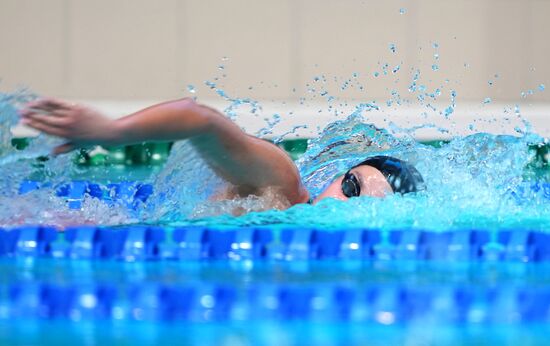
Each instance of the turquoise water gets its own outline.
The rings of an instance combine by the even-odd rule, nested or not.
[[[499,263],[451,263],[396,261],[353,262],[349,261],[254,263],[220,261],[207,263],[187,262],[155,262],[69,261],[26,258],[0,260],[0,270],[4,273],[0,282],[0,343],[14,345],[68,344],[73,343],[94,345],[103,343],[123,345],[173,343],[196,345],[244,345],[361,344],[454,345],[466,344],[487,345],[500,344],[545,345],[550,327],[543,321],[518,323],[515,307],[506,300],[479,300],[476,304],[452,305],[441,299],[450,295],[444,293],[460,286],[480,295],[499,289],[502,293],[548,287],[549,264]],[[256,317],[257,311],[265,311],[265,307],[247,304],[244,294],[247,290],[277,286],[306,288],[323,292],[331,287],[340,286],[360,292],[371,287],[385,288],[389,294],[394,286],[441,293],[431,306],[418,305],[413,317],[403,321],[382,318],[399,307],[388,301],[381,300],[369,310],[362,311],[360,304],[356,305],[350,320],[340,321],[335,312],[322,307],[317,300],[312,300],[313,307],[307,317],[284,318],[267,315]],[[72,314],[70,319],[50,317],[47,308],[33,304],[32,294],[20,305],[14,305],[9,299],[9,288],[22,284],[32,287],[39,284],[86,288],[92,285],[108,284],[116,288],[118,296],[112,318],[97,318],[92,315]],[[160,306],[149,300],[137,301],[130,293],[137,288],[143,290],[156,285],[195,287],[218,285],[236,290],[238,298],[230,311],[232,318],[211,318],[207,313],[212,306],[195,306],[197,314],[159,323]],[[456,322],[453,317],[462,308],[467,320]],[[6,318],[11,309],[15,309],[18,318]],[[85,312],[81,305],[77,311]]]
[[[369,155],[386,154],[412,162],[422,174],[427,185],[427,191],[411,195],[393,195],[383,199],[363,197],[344,202],[327,199],[315,206],[298,205],[286,210],[274,210],[273,206],[280,197],[274,193],[214,203],[210,198],[228,185],[217,177],[185,141],[176,143],[166,165],[146,179],[154,186],[154,195],[137,212],[127,213],[123,206],[112,208],[88,197],[81,210],[66,210],[63,199],[54,196],[52,189],[43,189],[18,197],[17,190],[21,181],[28,178],[48,182],[54,185],[85,176],[92,180],[105,181],[106,172],[92,172],[74,164],[70,154],[39,161],[35,157],[47,155],[53,146],[60,143],[59,139],[41,136],[31,142],[28,149],[17,151],[10,146],[9,126],[17,121],[17,108],[32,96],[25,92],[0,95],[0,115],[2,119],[0,159],[0,198],[7,207],[0,214],[0,224],[7,226],[24,223],[64,225],[79,223],[115,224],[134,223],[225,225],[289,224],[294,225],[317,225],[325,227],[366,227],[382,229],[409,228],[440,230],[471,228],[493,229],[520,227],[546,231],[550,225],[550,207],[545,190],[528,188],[536,177],[526,168],[535,155],[528,147],[546,142],[544,138],[530,132],[528,125],[515,136],[478,133],[463,137],[458,136],[441,147],[422,145],[413,139],[415,129],[404,129],[393,126],[388,129],[379,129],[369,124],[369,119],[380,115],[380,105],[360,103],[352,114],[327,126],[316,139],[310,140],[308,150],[297,162],[303,181],[313,196],[317,195],[338,175]],[[144,180],[148,172],[110,170],[109,174],[116,180]],[[235,106],[245,104],[259,107],[250,101],[232,100],[228,113],[234,117]],[[240,217],[232,216],[235,210],[239,210]],[[268,127],[275,126],[272,121],[268,121]]]
[[[101,322],[71,324],[63,321],[45,322],[29,321],[21,320],[17,324],[0,322],[0,343],[14,345],[49,345],[72,344],[99,345],[104,344],[129,345],[153,345],[177,343],[183,345],[226,345],[230,346],[259,345],[366,345],[440,345],[444,346],[461,345],[546,345],[549,328],[543,324],[511,328],[505,325],[488,326],[441,326],[427,333],[424,324],[409,326],[381,326],[377,324],[283,322],[278,324],[257,322],[240,322],[201,324],[162,324],[142,322],[123,322],[119,323]]]

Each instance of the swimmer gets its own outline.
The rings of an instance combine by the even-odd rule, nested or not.
[[[20,113],[22,123],[44,133],[66,139],[66,143],[54,148],[54,155],[66,153],[78,148],[94,145],[124,145],[150,141],[171,141],[187,139],[214,172],[231,184],[234,188],[224,194],[224,198],[230,199],[252,195],[260,196],[268,189],[274,189],[291,205],[303,203],[316,203],[320,200],[328,197],[344,200],[359,196],[383,197],[389,194],[415,192],[425,188],[420,173],[411,165],[395,158],[384,156],[371,157],[337,178],[318,196],[313,201],[302,182],[297,168],[284,150],[265,140],[246,134],[235,124],[217,111],[187,98],[158,104],[118,119],[112,119],[89,107],[49,98],[45,98],[29,103]]]

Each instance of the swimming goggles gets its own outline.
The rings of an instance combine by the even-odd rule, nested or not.
[[[403,194],[420,191],[426,189],[423,179],[421,175],[414,166],[404,161],[388,156],[375,156],[369,158],[352,168],[363,165],[367,165],[377,169],[384,175],[393,192]],[[348,171],[344,176],[341,186],[343,194],[348,198],[359,196],[361,191],[359,182],[355,174]]]
[[[354,174],[349,171],[345,174],[341,184],[342,191],[345,196],[349,198],[353,197],[357,197],[360,196],[360,184],[357,178]]]

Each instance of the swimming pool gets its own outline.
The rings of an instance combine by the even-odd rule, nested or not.
[[[383,200],[358,198],[344,203],[327,199],[315,206],[301,205],[285,211],[254,209],[267,201],[260,198],[217,204],[204,199],[220,181],[203,179],[209,171],[185,144],[176,144],[163,169],[124,168],[125,157],[140,161],[148,157],[118,148],[99,159],[83,158],[95,166],[86,169],[72,156],[36,159],[54,144],[41,137],[21,152],[4,145],[0,197],[2,201],[0,241],[0,340],[4,344],[84,343],[151,344],[180,342],[186,344],[414,344],[544,344],[549,331],[550,293],[547,280],[550,269],[550,209],[546,162],[534,159],[540,138],[529,133],[517,137],[479,134],[429,146],[398,137],[363,122],[355,115],[326,130],[318,140],[310,141],[308,150],[298,161],[304,180],[314,194],[323,189],[323,184],[356,160],[359,153],[391,152],[416,162],[432,189],[417,196],[392,196]],[[249,213],[237,218],[226,214],[238,206]],[[358,112],[374,107],[360,104]],[[110,164],[106,173],[102,161]]]

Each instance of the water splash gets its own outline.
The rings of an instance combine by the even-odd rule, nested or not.
[[[367,156],[385,154],[404,159],[414,164],[424,177],[429,190],[415,195],[393,195],[383,199],[364,197],[352,199],[346,202],[326,198],[315,206],[297,205],[285,211],[272,211],[248,214],[236,219],[226,216],[196,221],[202,223],[220,222],[235,225],[254,225],[272,223],[327,227],[369,227],[381,229],[410,228],[420,228],[434,230],[473,228],[494,229],[520,226],[536,229],[544,229],[550,226],[550,192],[540,188],[536,191],[524,182],[525,166],[534,158],[527,145],[543,140],[535,135],[517,137],[500,135],[478,134],[456,139],[440,148],[418,144],[408,138],[398,139],[385,131],[364,123],[358,115],[328,126],[319,138],[310,142],[306,154],[297,162],[305,184],[314,195],[320,193],[325,185]]]
[[[184,141],[176,144],[163,170],[151,179],[155,193],[146,204],[132,214],[121,207],[111,208],[96,200],[86,199],[80,211],[67,210],[64,200],[53,196],[52,191],[46,189],[14,198],[21,180],[30,177],[56,183],[69,180],[71,172],[78,170],[68,155],[37,161],[37,156],[44,156],[60,141],[41,135],[25,151],[17,151],[11,147],[9,129],[17,120],[17,107],[34,96],[27,93],[8,94],[0,94],[1,131],[0,168],[3,177],[0,181],[0,202],[10,206],[0,213],[0,224],[23,222],[68,224],[89,222],[115,224],[136,222],[253,225],[271,223],[313,225],[336,227],[362,226],[386,229],[402,227],[428,228],[440,230],[467,227],[499,228],[520,225],[542,228],[550,226],[550,208],[544,189],[532,190],[524,181],[525,167],[534,157],[528,146],[544,140],[532,134],[528,123],[523,119],[518,104],[511,110],[525,127],[517,130],[520,136],[498,136],[483,134],[457,138],[440,148],[418,144],[413,139],[415,130],[432,127],[441,132],[448,131],[429,124],[419,124],[410,128],[399,128],[390,122],[387,129],[380,129],[369,123],[370,112],[380,112],[380,106],[374,102],[359,103],[349,117],[332,123],[323,130],[318,138],[310,141],[307,151],[297,163],[304,183],[313,196],[317,196],[337,176],[368,156],[380,154],[391,155],[413,163],[424,177],[429,190],[422,193],[406,196],[390,196],[384,199],[356,198],[345,203],[334,200],[325,200],[315,206],[299,205],[283,211],[265,209],[287,207],[275,191],[267,191],[260,196],[217,201],[215,197],[232,188],[214,173],[190,144]],[[240,107],[247,106],[252,114],[261,113],[261,105],[255,100],[230,96],[214,81],[205,82],[218,96],[230,103],[224,112],[231,118],[235,118]],[[413,69],[412,81],[408,89],[423,106],[437,112],[432,103],[446,90],[441,86],[430,91],[420,80],[420,69]],[[328,77],[320,74],[309,87],[312,96],[322,96],[332,110],[334,97],[324,87]],[[266,136],[281,121],[280,113],[266,118],[266,126],[259,133]],[[343,90],[357,85],[358,72],[350,78],[335,79]],[[448,118],[456,107],[456,91],[450,90],[451,103],[439,112]],[[401,105],[402,98],[396,90],[391,90],[391,104]],[[304,125],[299,125],[274,140],[278,142]],[[389,65],[385,63],[380,66],[386,76]],[[240,218],[228,214],[243,213]]]
[[[34,95],[30,94],[25,90],[20,90],[10,94],[0,93],[0,157],[4,157],[15,152],[15,148],[11,144],[12,135],[10,130],[19,120],[18,112],[17,110],[20,105],[33,99]]]

